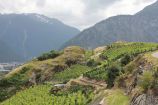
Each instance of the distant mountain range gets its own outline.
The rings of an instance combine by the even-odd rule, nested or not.
[[[13,61],[21,61],[23,58],[15,53],[15,51],[2,41],[0,41],[0,62]]]
[[[145,42],[158,42],[158,1],[153,4],[148,6],[141,11],[137,13],[134,15],[123,15],[111,17],[98,23],[92,27],[84,30],[78,35],[73,38],[64,44],[62,47],[63,48],[67,46],[73,45],[77,45],[81,46],[85,48],[93,48],[107,44],[117,41],[122,40],[127,41],[131,41],[140,42],[138,41]]]
[[[0,14],[0,43],[4,44],[0,44],[0,62],[1,62],[24,61],[30,59],[33,57],[38,56],[43,53],[53,49],[58,49],[62,44],[81,32],[78,29],[68,26],[56,19],[50,18],[47,17],[42,15],[36,14]]]

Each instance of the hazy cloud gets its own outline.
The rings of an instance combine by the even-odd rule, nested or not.
[[[40,7],[44,7],[46,3],[46,0],[36,0],[36,5]]]
[[[80,29],[82,29],[90,26],[95,24],[95,23],[107,18],[108,17],[120,14],[133,14],[139,11],[145,7],[146,6],[156,1],[157,0],[0,0],[0,13],[36,13],[43,14],[50,17],[55,18],[57,18],[65,23],[69,25],[74,26]]]
[[[97,11],[97,10],[101,9],[105,9],[106,8],[112,4],[117,1],[121,1],[119,0],[82,0],[82,1],[85,5],[86,6],[86,10],[90,11],[91,10]]]

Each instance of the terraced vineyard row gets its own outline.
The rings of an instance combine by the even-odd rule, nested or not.
[[[125,44],[114,44],[109,46],[109,50],[108,48],[102,55],[102,56],[107,59],[102,63],[106,62],[106,66],[109,66],[110,65],[118,59],[123,57],[123,56],[127,54],[130,55],[134,56],[139,54],[142,53],[152,51],[158,49],[158,44],[154,43],[127,43]],[[108,77],[108,73],[111,71],[107,69],[104,68],[106,67],[101,67],[97,69],[95,69],[85,73],[84,76],[92,79],[107,81],[108,79],[112,79]],[[112,75],[111,73],[110,75]],[[105,69],[102,69],[103,68]]]
[[[3,102],[1,105],[52,105],[52,96],[53,95],[49,94],[49,89],[50,91],[51,87],[50,85],[41,85],[33,87],[32,87],[23,91],[20,92],[15,95],[9,99]]]
[[[80,75],[86,72],[91,70],[92,69],[86,66],[78,65],[74,65],[72,66],[66,70],[63,71],[55,74],[53,77],[54,81],[55,80],[63,82],[61,81],[67,81],[71,79],[79,77]]]
[[[77,91],[79,92],[68,94],[69,95],[57,96],[53,96],[53,105],[87,105],[89,102],[89,100],[90,102],[93,97],[93,95],[92,94],[88,94],[89,97],[87,99],[87,95],[86,97],[81,91]]]
[[[145,52],[152,51],[158,49],[158,44],[154,43],[129,43],[131,44],[123,45],[118,45],[120,46],[114,45],[110,45],[112,46],[101,55],[106,58],[111,61],[111,60],[115,60],[119,58],[125,54],[134,55],[135,55]]]
[[[104,69],[103,69],[99,68],[101,69],[95,69],[91,71],[85,73],[84,76],[90,78],[91,79],[102,80],[106,81],[108,79],[107,75],[107,71]]]
[[[62,92],[58,95],[53,95],[50,93],[49,92],[51,89],[51,85],[38,85],[40,86],[35,86],[20,92],[15,95],[9,99],[3,102],[1,105],[86,105],[91,101],[93,97],[93,93],[88,90],[86,95],[81,88],[81,91],[80,89],[75,91],[69,92],[71,91]]]

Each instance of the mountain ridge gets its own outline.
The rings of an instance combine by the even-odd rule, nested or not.
[[[0,39],[4,42],[10,47],[15,50],[16,53],[20,56],[22,56],[25,61],[37,56],[38,56],[43,53],[53,49],[57,50],[61,44],[62,45],[65,41],[67,41],[79,33],[79,30],[73,27],[67,25],[56,19],[49,18],[43,15],[42,15],[30,13],[28,14],[1,14],[0,17]]]
[[[61,48],[72,45],[78,45],[85,48],[91,48],[89,49],[95,48],[102,45],[107,44],[118,41],[119,40],[123,40],[133,42],[131,41],[138,42],[158,42],[157,38],[156,37],[158,36],[157,32],[158,34],[157,28],[158,30],[158,21],[157,16],[158,16],[157,12],[158,8],[158,1],[144,8],[144,9],[137,13],[133,15],[120,15],[111,17],[102,21],[87,29],[86,29],[79,34],[75,37],[70,40],[63,45],[62,46]]]

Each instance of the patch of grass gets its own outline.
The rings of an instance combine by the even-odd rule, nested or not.
[[[50,88],[51,90],[51,85],[40,85],[38,86],[30,87],[30,88],[23,91],[19,92],[15,95],[9,99],[0,104],[1,105],[52,105],[52,100],[53,100],[51,95],[49,93]]]
[[[85,52],[85,59],[87,60],[93,55],[93,51],[91,50],[89,50]]]
[[[74,65],[69,68],[61,72],[57,73],[53,76],[53,79],[60,81],[67,81],[71,79],[79,77],[80,75],[86,72],[91,70],[91,68],[86,66],[80,65]]]
[[[152,84],[154,80],[153,73],[148,71],[145,71],[141,77],[140,75],[140,79],[138,85],[143,89],[145,90],[143,91],[149,90],[147,89],[151,88]]]
[[[128,96],[125,96],[123,91],[118,89],[119,90],[112,90],[108,95],[106,98],[106,101],[107,105],[129,105],[130,99]]]

